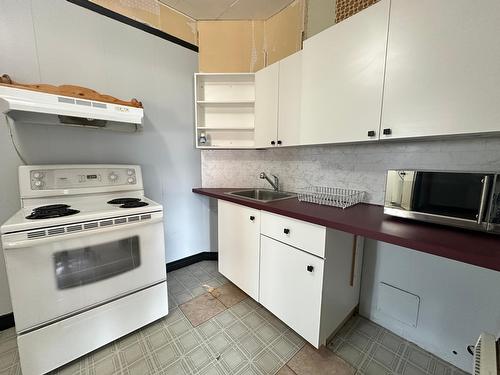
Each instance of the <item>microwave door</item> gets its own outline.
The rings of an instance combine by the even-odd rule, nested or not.
[[[488,187],[490,183],[490,176],[478,173],[422,172],[417,172],[415,178],[412,201],[412,210],[419,213],[442,216],[452,218],[459,220],[472,221],[476,222],[480,224],[485,214],[485,207],[487,203]]]

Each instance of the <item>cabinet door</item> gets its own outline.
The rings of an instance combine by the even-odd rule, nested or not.
[[[278,91],[279,69],[279,63],[275,63],[255,73],[255,148],[261,148],[276,146],[277,136],[278,112]]]
[[[479,2],[467,0],[393,0],[391,8],[383,110],[381,129],[391,129],[391,134],[380,138],[397,138],[492,132],[500,132],[500,44],[498,40],[500,33],[500,0],[486,0]]]
[[[304,44],[303,57],[301,132],[301,144],[311,144],[368,141],[378,139],[378,131],[380,123],[389,9],[389,0],[383,0],[378,3],[306,40]]]
[[[280,61],[279,66],[279,94],[278,117],[278,139],[279,145],[285,146],[300,145],[300,123],[301,89],[302,83],[301,79],[302,71],[302,51],[300,51]]]
[[[317,257],[262,235],[261,240],[260,281],[260,298],[259,302],[315,347],[319,347],[319,341],[322,285],[324,261]]]
[[[259,253],[260,219],[260,211],[250,208],[220,200],[218,202],[218,245],[219,258],[218,263],[220,272],[251,297],[258,301],[259,273]]]

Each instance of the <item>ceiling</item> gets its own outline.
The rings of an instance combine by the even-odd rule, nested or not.
[[[197,20],[265,20],[277,13],[294,1],[292,0],[159,0],[164,4]]]

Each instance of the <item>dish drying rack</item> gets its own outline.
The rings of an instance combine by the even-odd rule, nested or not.
[[[298,200],[300,201],[342,208],[343,209],[350,207],[362,202],[365,192],[359,190],[317,186],[311,186],[298,193]]]

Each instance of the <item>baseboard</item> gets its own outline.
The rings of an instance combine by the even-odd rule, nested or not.
[[[7,313],[9,314],[1,315],[0,318],[0,331],[2,331],[12,327],[14,327],[14,318],[13,313]]]
[[[166,265],[167,272],[173,271],[205,260],[218,260],[218,252],[202,252],[197,254],[168,263]]]

